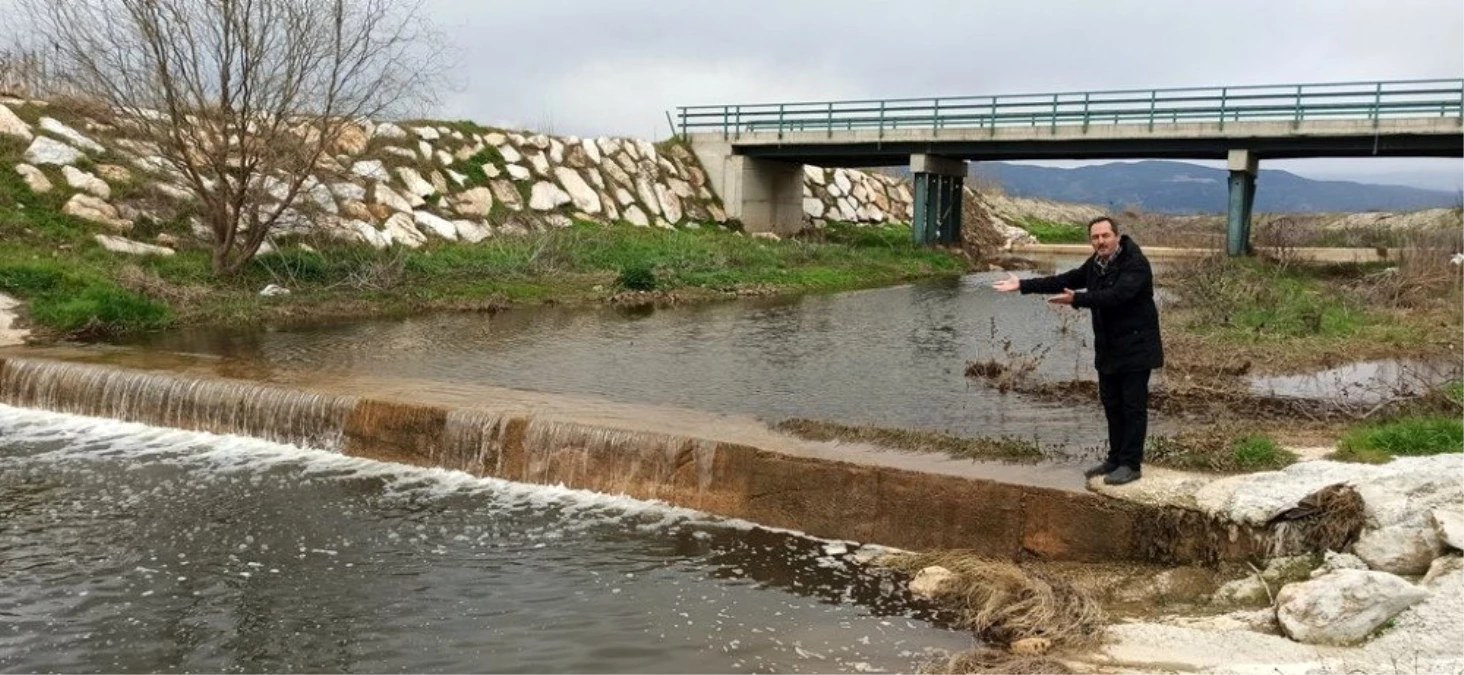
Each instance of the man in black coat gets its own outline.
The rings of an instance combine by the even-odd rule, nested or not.
[[[1163,353],[1151,266],[1138,245],[1127,235],[1119,235],[1116,223],[1103,216],[1088,223],[1089,237],[1094,253],[1080,267],[1058,275],[1022,280],[1011,274],[993,286],[998,291],[1054,295],[1048,302],[1090,309],[1095,339],[1095,366],[1098,372],[1099,395],[1108,421],[1109,452],[1106,461],[1085,471],[1088,478],[1104,474],[1104,483],[1118,485],[1139,479],[1147,430],[1149,382],[1152,369],[1163,367]]]

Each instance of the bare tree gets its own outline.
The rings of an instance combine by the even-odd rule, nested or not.
[[[213,270],[218,275],[237,274],[253,258],[273,228],[298,214],[296,207],[331,154],[351,134],[360,140],[359,120],[388,117],[409,104],[424,104],[435,93],[443,47],[423,21],[415,0],[19,0],[30,23],[31,39],[43,42],[57,60],[58,76],[112,108],[128,135],[155,146],[166,168],[199,199],[202,220],[212,232]]]

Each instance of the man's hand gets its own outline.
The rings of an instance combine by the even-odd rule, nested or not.
[[[1048,299],[1048,303],[1072,306],[1074,298],[1074,291],[1070,289],[1064,289],[1062,294],[1052,296]]]
[[[1008,271],[1008,278],[993,283],[993,288],[999,292],[1011,292],[1020,290],[1020,280],[1013,274]]]

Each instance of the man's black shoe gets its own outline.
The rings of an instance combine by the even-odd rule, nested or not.
[[[1114,471],[1119,466],[1106,461],[1102,463],[1085,470],[1084,474],[1085,478],[1091,478],[1106,475]]]
[[[1138,480],[1141,476],[1141,471],[1127,466],[1120,466],[1104,477],[1104,483],[1108,485],[1121,485]]]

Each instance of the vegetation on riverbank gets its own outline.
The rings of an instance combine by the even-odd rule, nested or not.
[[[670,302],[741,295],[843,290],[965,272],[967,263],[956,254],[913,246],[908,227],[857,227],[836,223],[809,236],[784,240],[761,239],[718,227],[672,230],[578,223],[570,227],[520,235],[494,237],[476,244],[435,244],[419,249],[396,247],[382,250],[319,239],[277,239],[277,251],[256,257],[238,276],[221,278],[211,273],[208,251],[183,245],[175,256],[130,257],[107,252],[92,238],[97,226],[62,213],[59,194],[34,195],[13,171],[0,173],[0,290],[29,302],[29,320],[45,335],[103,339],[134,332],[183,325],[239,325],[298,318],[375,316],[432,310],[477,310],[540,302]],[[185,223],[143,225],[188,241]],[[270,283],[290,290],[286,296],[263,297],[257,292]]]

